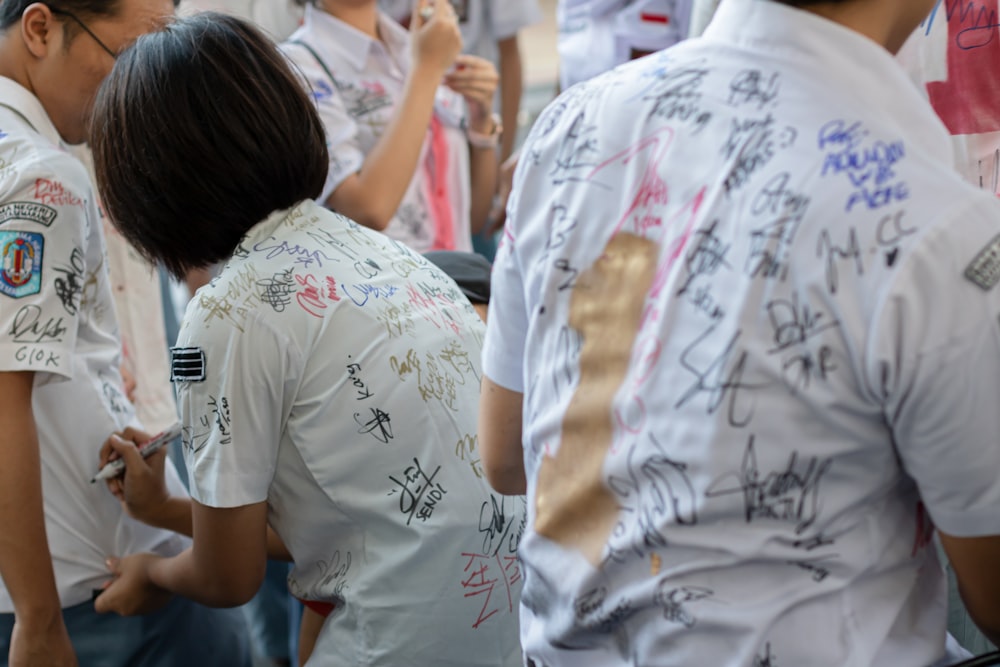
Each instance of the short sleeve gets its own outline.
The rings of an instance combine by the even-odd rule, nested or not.
[[[67,379],[72,378],[74,352],[83,306],[85,281],[101,267],[88,266],[88,240],[92,225],[98,224],[98,216],[83,166],[69,155],[54,154],[45,164],[20,165],[18,182],[0,204],[0,371],[33,371]]]
[[[258,317],[250,316],[241,329],[224,324],[204,325],[211,316],[192,301],[185,317],[185,325],[176,347],[171,349],[172,374],[176,384],[183,428],[182,442],[189,475],[191,497],[204,505],[221,508],[236,507],[265,501],[275,470],[281,436],[298,371],[298,353],[290,340]]]
[[[490,15],[490,26],[493,39],[498,40],[506,39],[514,36],[521,30],[540,21],[541,15],[539,4],[537,0],[489,0],[488,4]]]
[[[285,43],[282,47],[286,55],[299,71],[307,91],[314,102],[325,130],[329,155],[329,167],[326,181],[318,201],[323,204],[337,188],[350,176],[359,172],[365,157],[358,140],[358,125],[348,110],[335,82],[306,46],[294,43]]]
[[[1000,205],[991,201],[963,212],[953,224],[943,226],[917,248],[895,278],[894,287],[875,324],[870,345],[875,351],[868,372],[870,386],[885,397],[885,411],[903,468],[917,483],[921,498],[938,528],[951,535],[962,537],[1000,535],[1000,293],[1000,284],[987,289],[963,275],[983,252],[1000,254]]]
[[[524,393],[523,371],[525,346],[528,324],[524,286],[524,279],[518,257],[516,240],[508,226],[504,234],[493,265],[491,283],[491,293],[487,321],[487,331],[483,351],[483,372],[495,383],[509,390]]]

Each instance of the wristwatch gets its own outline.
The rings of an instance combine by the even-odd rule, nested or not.
[[[466,131],[467,139],[470,145],[475,148],[486,149],[495,149],[498,145],[503,132],[503,129],[500,117],[495,113],[491,115],[492,125],[491,131],[487,133],[482,133],[471,130],[467,126]]]

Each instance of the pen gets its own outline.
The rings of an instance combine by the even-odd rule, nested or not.
[[[181,435],[181,425],[177,423],[138,447],[143,458],[147,458],[167,444],[176,438]],[[125,462],[123,458],[119,458],[106,464],[91,480],[91,484],[101,480],[106,480],[120,475],[125,469]]]

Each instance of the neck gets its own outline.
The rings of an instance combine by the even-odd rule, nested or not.
[[[910,35],[931,10],[933,3],[926,0],[849,0],[845,2],[824,2],[803,7],[803,9],[839,24],[865,36],[886,48],[891,54],[896,54]]]
[[[336,0],[321,0],[320,8],[375,40],[379,40],[377,25],[378,11],[376,1],[368,2],[355,6]]]
[[[34,88],[27,70],[24,65],[25,48],[19,36],[14,32],[19,26],[15,26],[4,33],[0,33],[0,76],[13,80],[34,94]]]

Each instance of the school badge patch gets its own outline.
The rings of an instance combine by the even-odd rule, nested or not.
[[[980,251],[966,269],[963,276],[984,290],[990,290],[1000,282],[1000,235],[998,235],[986,246]]]
[[[0,231],[0,294],[13,298],[21,298],[39,293],[41,289],[41,279],[44,245],[44,237],[39,233],[19,231]]]

